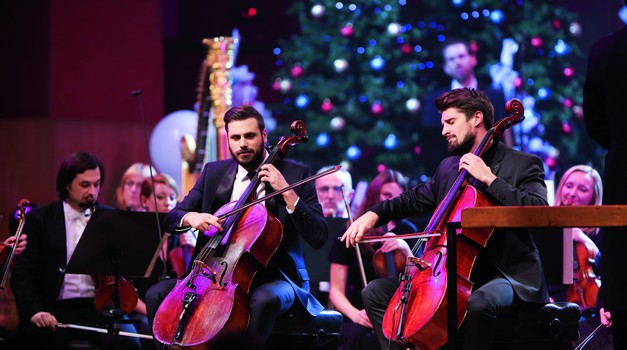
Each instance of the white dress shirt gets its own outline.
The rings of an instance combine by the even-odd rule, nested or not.
[[[89,217],[85,215],[85,212],[79,212],[75,210],[68,204],[64,200],[63,207],[65,220],[66,238],[66,246],[67,250],[66,263],[68,263],[78,243],[87,224]],[[94,297],[95,282],[91,275],[75,274],[71,274],[65,273],[61,290],[57,299],[83,298]]]

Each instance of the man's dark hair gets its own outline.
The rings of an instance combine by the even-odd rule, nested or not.
[[[483,91],[465,87],[463,88],[458,88],[442,94],[435,101],[435,105],[438,111],[442,112],[447,109],[454,107],[466,115],[467,119],[471,117],[477,111],[481,111],[483,114],[483,120],[486,130],[492,128],[494,121],[494,108],[488,97]]]
[[[57,193],[60,199],[63,200],[67,198],[68,194],[67,186],[72,182],[76,175],[84,172],[88,170],[99,168],[102,183],[104,182],[105,174],[105,170],[103,164],[100,159],[86,152],[78,152],[71,155],[62,162],[57,175],[56,186]]]
[[[442,44],[440,52],[443,59],[445,58],[444,56],[444,52],[447,47],[458,44],[463,44],[465,47],[468,53],[472,56],[476,56],[476,52],[473,49],[469,41],[459,38],[453,38],[455,37],[447,39],[443,44]]]
[[[225,124],[225,129],[228,133],[228,126],[231,121],[235,121],[244,120],[252,117],[256,119],[259,127],[259,130],[262,131],[265,129],[265,122],[261,114],[254,108],[248,105],[242,105],[233,107],[226,112],[223,119]]]

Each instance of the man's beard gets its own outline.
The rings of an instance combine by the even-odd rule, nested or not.
[[[94,197],[90,195],[82,201],[78,203],[78,206],[83,209],[86,210],[88,209],[93,210],[94,205],[95,201],[94,202]]]
[[[241,165],[248,170],[252,171],[256,169],[260,166],[263,161],[264,153],[264,148],[262,147],[258,152],[254,149],[250,149],[253,153],[253,157],[249,159],[251,160],[245,161],[240,161],[240,159],[233,151],[229,149],[230,152],[233,158]]]
[[[457,145],[448,144],[448,150],[451,154],[461,156],[471,151],[472,147],[474,144],[474,135],[468,134],[467,133],[462,141],[462,142]]]

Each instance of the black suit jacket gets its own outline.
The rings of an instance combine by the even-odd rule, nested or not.
[[[25,251],[16,257],[14,266],[11,275],[11,285],[15,298],[21,322],[30,322],[30,318],[36,313],[42,311],[49,311],[49,307],[57,298],[61,290],[63,281],[67,255],[65,221],[63,201],[59,200],[50,204],[36,208],[27,214],[23,231],[28,235],[28,242]],[[96,204],[95,209],[104,207]]]
[[[589,135],[599,144],[608,151],[605,158],[603,204],[627,204],[627,187],[623,178],[627,172],[627,139],[624,135],[627,128],[627,113],[624,105],[625,91],[624,87],[627,80],[627,26],[594,44],[589,55],[583,100],[584,116]],[[627,245],[627,236],[623,228],[603,229],[601,247],[601,275],[603,280],[602,289],[606,294],[605,307],[611,310],[627,310],[627,298],[623,297],[627,286],[627,275],[624,269],[624,250]]]
[[[268,264],[268,268],[260,270],[255,277],[255,281],[272,279],[281,276],[293,285],[298,299],[311,315],[316,315],[324,308],[310,292],[309,277],[304,261],[302,248],[299,237],[316,249],[322,247],[327,239],[328,231],[317,196],[313,181],[294,189],[300,198],[293,213],[288,215],[286,204],[281,195],[276,196],[266,202],[266,207],[281,223],[283,227],[283,238],[280,245]],[[198,180],[187,196],[166,216],[165,224],[169,232],[173,232],[185,214],[191,211],[197,212],[214,213],[224,205],[229,203],[237,170],[237,164],[233,159],[229,159],[206,164]],[[306,166],[289,160],[277,160],[273,164],[283,175],[287,182],[291,184],[310,176],[310,172]],[[200,234],[197,241],[194,258],[209,240],[207,236]],[[272,190],[266,185],[267,194]]]
[[[528,230],[524,229],[511,229],[509,230],[497,230],[490,236],[486,248],[480,252],[474,265],[472,280],[481,283],[496,270],[511,282],[517,294],[523,301],[535,303],[548,303],[548,293],[538,250]],[[544,169],[542,161],[536,156],[520,152],[508,147],[501,143],[496,143],[482,158],[498,178],[488,187],[471,178],[470,183],[485,195],[493,204],[502,206],[547,205],[547,191],[544,179]],[[379,215],[378,225],[386,222],[433,210],[444,198],[458,176],[459,155],[443,159],[431,181],[414,188],[391,200],[382,202],[370,210]]]

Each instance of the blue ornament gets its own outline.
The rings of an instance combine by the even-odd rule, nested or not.
[[[299,108],[305,108],[308,106],[309,102],[309,98],[305,95],[300,95],[296,98],[295,103],[295,105]]]
[[[323,147],[328,145],[330,140],[329,141],[329,137],[327,133],[320,133],[316,139],[316,143],[320,146],[324,146]]]
[[[395,135],[393,134],[389,134],[386,138],[384,142],[385,149],[386,148],[390,150],[393,149],[397,146],[398,142],[398,141]]]
[[[385,65],[385,60],[381,57],[377,55],[371,60],[370,65],[373,70],[381,70]]]
[[[361,155],[361,151],[357,146],[353,145],[349,147],[346,152],[347,157],[352,160],[358,159]]]
[[[501,23],[504,19],[504,15],[502,11],[497,9],[493,11],[492,11],[490,15],[490,19],[493,23],[497,24]]]

